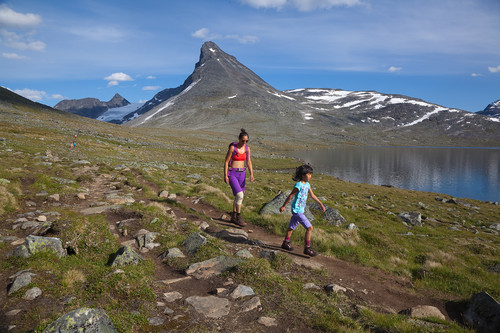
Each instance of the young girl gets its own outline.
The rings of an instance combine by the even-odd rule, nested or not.
[[[292,216],[287,231],[286,236],[281,248],[291,251],[294,250],[290,243],[290,238],[293,231],[297,227],[299,223],[306,229],[305,240],[304,254],[311,256],[316,256],[317,252],[312,249],[310,244],[311,242],[311,235],[313,228],[310,222],[304,214],[307,198],[309,193],[314,201],[315,201],[320,205],[323,212],[325,212],[325,207],[321,202],[314,194],[310,186],[309,182],[312,176],[313,170],[311,166],[307,165],[303,165],[296,168],[296,172],[293,180],[297,181],[290,195],[286,199],[280,210],[281,214],[284,211],[291,198],[295,196],[295,197],[292,203]]]
[[[240,133],[238,142],[234,142],[229,145],[225,160],[224,169],[224,179],[226,183],[230,185],[235,198],[233,204],[233,210],[231,214],[231,222],[244,227],[246,224],[241,215],[241,208],[245,190],[245,182],[246,178],[245,169],[245,161],[248,168],[250,176],[250,181],[254,182],[253,169],[250,154],[250,149],[247,144],[249,137],[248,133],[242,128]]]

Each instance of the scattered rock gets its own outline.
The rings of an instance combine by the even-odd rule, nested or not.
[[[61,201],[60,200],[60,195],[58,194],[52,194],[54,195],[50,195],[46,198],[50,201],[57,202]]]
[[[25,296],[24,294],[23,299],[28,300],[33,300],[42,294],[42,290],[39,288],[37,286],[26,291]]]
[[[220,238],[229,242],[238,243],[246,243],[248,240],[248,235],[244,230],[240,229],[237,229],[232,228],[228,229],[224,229],[220,231],[216,234],[216,237]]]
[[[323,205],[325,206],[324,219],[329,223],[327,224],[338,226],[343,225],[347,223],[347,220],[335,209],[327,205]],[[312,210],[318,211],[321,212],[321,207],[318,203],[314,202],[308,204],[308,207]]]
[[[81,308],[70,312],[62,316],[47,327],[42,333],[71,332],[100,332],[105,333],[117,332],[113,324],[103,309]]]
[[[239,251],[234,255],[240,258],[247,259],[253,258],[253,255],[248,250],[244,249]]]
[[[479,333],[498,332],[500,325],[500,304],[486,292],[480,292],[472,296],[468,304],[468,306],[464,314],[465,322],[470,326],[474,327]]]
[[[44,215],[39,215],[36,219],[36,221],[41,222],[45,222],[47,221],[47,217]]]
[[[241,261],[241,259],[227,257],[222,255],[218,257],[214,258],[201,262],[192,264],[186,270],[186,274],[190,275],[198,279],[208,278],[215,275],[218,275],[238,265]]]
[[[256,294],[255,293],[252,288],[241,284],[237,286],[230,295],[231,298],[235,299],[242,298],[248,296],[253,296]]]
[[[500,223],[495,223],[493,224],[492,224],[488,227],[491,229],[495,230],[500,231]]]
[[[417,212],[409,212],[411,213],[405,212],[401,212],[403,213],[399,213],[398,216],[402,221],[410,224],[413,226],[423,226],[421,213]]]
[[[274,260],[278,251],[272,250],[262,249],[258,254],[259,257],[265,259],[266,259],[270,261]]]
[[[167,250],[161,255],[160,256],[164,261],[168,259],[175,258],[184,258],[186,257],[179,248],[172,248]]]
[[[255,309],[259,309],[262,307],[260,299],[258,296],[254,297],[242,304],[241,311],[243,312],[247,312],[251,311]]]
[[[127,246],[122,246],[112,258],[108,264],[113,267],[116,266],[128,265],[132,264],[133,265],[137,265],[143,258],[131,248]]]
[[[19,309],[13,309],[15,310],[11,310],[5,313],[6,316],[14,316],[21,312],[23,310]]]
[[[268,317],[260,317],[257,322],[260,324],[265,325],[263,326],[270,327],[277,326],[277,322],[276,319]]]
[[[159,198],[168,198],[169,194],[169,192],[165,190],[162,190],[158,195]]]
[[[325,285],[325,290],[328,292],[340,293],[340,292],[344,293],[348,291],[347,290],[346,288],[336,284],[331,284],[326,286]]]
[[[440,310],[433,306],[424,305],[420,305],[406,310],[401,311],[402,314],[406,314],[413,318],[420,318],[435,317],[444,320],[446,319],[444,315],[442,314]]]
[[[200,247],[204,245],[207,241],[206,237],[205,237],[198,233],[193,233],[184,241],[183,245],[186,251],[189,255],[193,255],[198,249]]]
[[[106,200],[112,204],[121,205],[135,202],[135,199],[130,196],[121,196],[115,193],[110,194],[106,195]]]
[[[321,290],[321,288],[315,284],[313,283],[307,283],[303,285],[303,289],[312,289]]]
[[[62,242],[59,238],[49,237],[43,237],[39,236],[29,235],[25,240],[24,244],[16,248],[8,254],[8,256],[27,257],[40,252],[49,252],[53,253],[59,257],[66,256],[66,253],[62,246]]]
[[[495,264],[488,269],[490,272],[495,273],[500,273],[500,263],[497,263]]]
[[[152,249],[155,247],[159,246],[161,244],[154,243],[154,241],[159,233],[149,231],[144,229],[142,229],[138,231],[134,237],[136,238],[138,245],[139,249],[143,248]]]
[[[165,320],[159,317],[152,317],[154,318],[149,318],[148,321],[151,326],[159,326],[163,325],[164,321]]]
[[[19,272],[12,276],[10,278],[14,279],[11,284],[7,287],[8,292],[8,296],[15,292],[30,284],[31,282],[31,277],[37,275],[26,270],[24,270]]]
[[[230,308],[230,303],[227,299],[214,296],[203,297],[199,296],[191,296],[186,299],[185,302],[190,305],[199,313],[206,317],[211,318],[220,318],[229,314]]]
[[[346,228],[348,230],[359,230],[359,226],[358,228],[354,223],[350,223]]]
[[[182,294],[176,291],[172,291],[174,292],[168,292],[163,294],[163,298],[165,301],[170,303],[178,300],[183,298]]]

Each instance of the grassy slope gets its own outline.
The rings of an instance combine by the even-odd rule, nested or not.
[[[500,220],[500,207],[468,199],[461,200],[471,206],[442,203],[435,200],[436,194],[344,182],[333,177],[315,174],[312,180],[315,193],[325,199],[325,203],[339,210],[349,222],[355,223],[361,230],[356,233],[346,232],[344,228],[329,226],[319,218],[315,223],[313,245],[323,253],[354,262],[410,277],[417,288],[430,288],[447,299],[465,299],[480,291],[488,291],[494,298],[500,299],[500,287],[498,275],[487,271],[500,257],[500,238],[481,229]],[[0,178],[10,179],[11,184],[3,186],[5,192],[0,207],[4,216],[15,213],[30,195],[19,190],[29,180],[34,193],[43,189],[54,194],[76,189],[53,184],[45,168],[36,165],[31,154],[45,154],[46,150],[70,160],[86,159],[100,166],[103,172],[112,172],[114,166],[122,164],[136,168],[151,181],[174,192],[203,195],[207,201],[224,210],[230,210],[230,205],[220,193],[230,193],[222,178],[222,163],[227,145],[233,137],[218,137],[217,133],[133,129],[22,107],[2,107],[0,114],[0,144],[14,152],[3,152],[0,164]],[[284,234],[287,218],[282,216],[266,217],[258,215],[258,210],[281,190],[288,190],[292,184],[290,170],[298,163],[285,157],[288,147],[267,142],[252,145],[257,181],[249,186],[245,204],[245,217],[256,224],[268,227],[273,233]],[[79,274],[83,271],[99,273],[108,254],[115,249],[114,243],[100,246],[80,245],[86,249],[80,256],[54,262],[41,256],[28,260],[11,260],[4,263],[1,268],[44,267],[48,270],[64,272],[58,277],[65,286],[61,289],[50,288],[50,282],[44,288],[55,297],[62,295],[65,290],[79,284]],[[334,330],[340,327],[356,331],[368,326],[401,330],[411,330],[411,325],[398,317],[384,316],[368,312],[356,321],[346,319],[330,308],[322,308],[333,301],[300,299],[304,296],[298,289],[296,281],[287,285],[289,302],[311,305],[313,325],[326,330]],[[112,293],[124,293],[123,284],[129,283],[137,287],[131,296],[143,299],[152,298],[148,283],[153,269],[150,263],[128,274],[129,282],[116,277],[110,287],[102,280],[91,283],[92,288],[80,292],[89,305],[104,302],[113,314],[114,321],[125,330],[132,329],[125,323],[131,319],[121,312],[112,310],[120,307]],[[248,281],[252,271],[266,272],[258,282],[270,290],[285,283],[275,267],[269,267],[263,261],[253,260],[240,270],[241,278]],[[67,233],[96,233],[103,239],[112,239],[104,222],[98,218],[89,221],[68,211],[62,211],[63,217],[77,221]],[[424,227],[408,230],[394,214],[404,211],[418,211],[428,217]],[[203,183],[186,187],[171,181],[189,181],[188,174],[201,174]],[[71,173],[62,166],[50,172],[59,177],[71,177]],[[138,209],[147,217],[158,216],[158,212],[138,205]],[[74,133],[78,133],[78,150],[69,149]],[[181,238],[165,239],[165,245],[181,242]],[[452,231],[448,227],[459,223],[462,231]],[[298,243],[303,235],[300,230],[293,235]],[[0,242],[0,250],[3,254],[8,247]],[[208,186],[221,191],[203,191]],[[413,232],[414,236],[399,236],[409,231]],[[128,175],[128,183],[134,183],[133,175]],[[168,173],[161,170],[163,164],[168,166]],[[29,172],[16,172],[16,167]]]

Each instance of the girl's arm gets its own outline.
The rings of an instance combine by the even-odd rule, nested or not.
[[[294,188],[290,194],[286,199],[284,203],[280,209],[281,214],[285,209],[287,205],[291,199],[291,198],[295,196],[298,191],[299,191],[298,188],[294,187]]]
[[[326,210],[322,202],[316,197],[311,188],[309,189],[309,193],[312,199],[318,203],[321,207],[322,211],[325,212]]]
[[[249,170],[250,176],[250,181],[253,182],[255,180],[253,174],[253,168],[250,155],[250,147],[248,147],[247,164]]]
[[[229,148],[225,158],[224,171],[224,179],[225,183],[229,184],[229,180],[227,175],[229,166],[229,162],[231,158],[231,156],[234,150],[234,146],[232,144]]]

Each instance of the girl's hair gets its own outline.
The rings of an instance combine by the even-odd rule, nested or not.
[[[239,136],[239,139],[241,139],[245,136],[249,137],[249,136],[245,129],[243,128],[241,128]]]
[[[302,180],[304,175],[309,173],[313,173],[313,169],[309,164],[305,164],[296,168],[295,176],[292,178],[294,181],[298,181]]]

